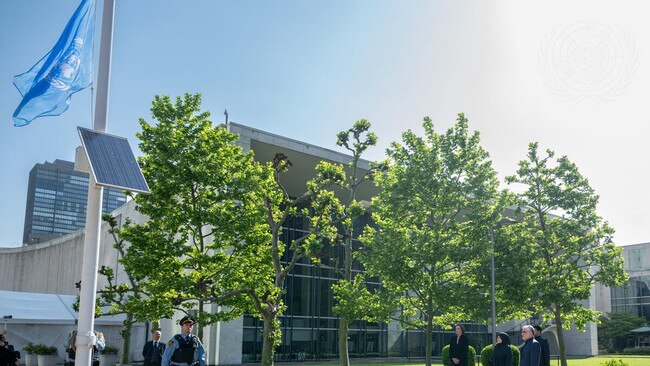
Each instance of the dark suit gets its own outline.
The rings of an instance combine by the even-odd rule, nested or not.
[[[154,346],[154,341],[148,341],[145,345],[143,349],[142,354],[144,358],[144,366],[160,366],[162,359],[162,355],[165,349],[165,344],[159,340],[157,343],[157,346]]]
[[[457,365],[452,362],[453,366],[468,366],[468,350],[469,342],[467,336],[463,333],[458,340],[456,335],[453,336],[450,341],[449,353],[450,359],[457,358],[461,361]]]
[[[539,342],[541,347],[541,351],[540,366],[550,366],[550,349],[549,344],[547,339],[543,338],[540,336],[534,338]]]
[[[527,340],[521,350],[520,366],[541,366],[540,360],[541,356],[541,347],[538,341],[531,337],[531,338]]]

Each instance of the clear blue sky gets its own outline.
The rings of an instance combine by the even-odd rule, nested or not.
[[[458,112],[466,112],[471,128],[478,129],[501,177],[513,173],[529,142],[538,140],[544,148],[552,148],[575,161],[601,196],[601,213],[617,230],[616,240],[622,245],[650,241],[648,230],[650,195],[647,191],[649,160],[644,148],[650,133],[645,100],[647,95],[650,35],[644,2],[631,1],[613,11],[605,2],[577,1],[569,5],[557,0],[528,6],[515,1],[480,2],[433,1],[234,1],[116,0],[115,27],[108,132],[128,137],[133,147],[137,146],[138,117],[150,120],[149,105],[155,94],[203,93],[204,109],[211,111],[214,122],[223,122],[223,110],[227,107],[232,121],[333,149],[336,133],[361,118],[370,119],[380,139],[380,147],[369,152],[368,159],[381,159],[384,148],[407,128],[418,130],[422,116],[430,115],[441,129],[449,127]],[[53,46],[79,0],[4,0],[0,2],[0,198],[0,246],[15,246],[21,243],[29,169],[35,164],[58,159],[74,160],[74,149],[79,143],[76,126],[91,126],[91,98],[88,89],[73,96],[69,110],[61,116],[36,119],[28,127],[14,128],[10,118],[21,97],[12,84],[12,77],[29,69]],[[605,80],[605,89],[583,90]],[[557,62],[573,60],[572,71]],[[98,1],[97,42],[102,4]],[[575,80],[568,84],[555,78]]]

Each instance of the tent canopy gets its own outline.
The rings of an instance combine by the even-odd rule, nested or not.
[[[646,326],[638,328],[631,330],[630,331],[630,332],[639,333],[650,333],[650,327]]]
[[[62,295],[24,292],[0,291],[0,316],[5,324],[73,324],[78,315],[74,310],[72,306],[77,297],[70,295]],[[126,315],[118,315],[116,316],[102,316],[94,320],[96,324],[117,325],[121,325]]]

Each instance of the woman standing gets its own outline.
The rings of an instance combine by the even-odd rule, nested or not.
[[[455,336],[451,338],[449,350],[450,356],[452,361],[452,365],[457,366],[468,366],[468,348],[469,344],[467,336],[465,334],[465,327],[461,324],[455,324]]]
[[[510,337],[505,333],[500,332],[497,336],[496,345],[493,350],[492,355],[492,366],[513,366],[513,355],[510,346],[511,342]]]

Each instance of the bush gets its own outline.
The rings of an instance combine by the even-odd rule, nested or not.
[[[627,348],[623,349],[623,354],[638,355],[650,355],[650,347],[640,347],[638,348]]]
[[[52,346],[47,346],[43,344],[35,344],[33,349],[33,353],[39,355],[56,355],[58,354],[58,350],[56,347]]]
[[[492,345],[488,345],[481,351],[480,358],[482,366],[492,366],[492,353],[493,347]],[[519,349],[515,346],[511,344],[510,347],[512,351],[513,357],[513,366],[519,366],[520,360],[520,353]]]
[[[118,348],[110,346],[106,346],[101,352],[101,354],[118,354],[119,350]]]
[[[621,359],[610,359],[612,360],[608,360],[602,365],[607,366],[629,366],[629,364],[628,364]]]
[[[28,354],[34,354],[34,350],[35,346],[33,343],[29,342],[23,347],[23,351]]]
[[[451,360],[449,353],[449,345],[447,345],[443,347],[442,352],[442,362],[444,366],[453,366]],[[476,351],[473,346],[469,346],[468,349],[468,366],[475,366],[476,352]]]

